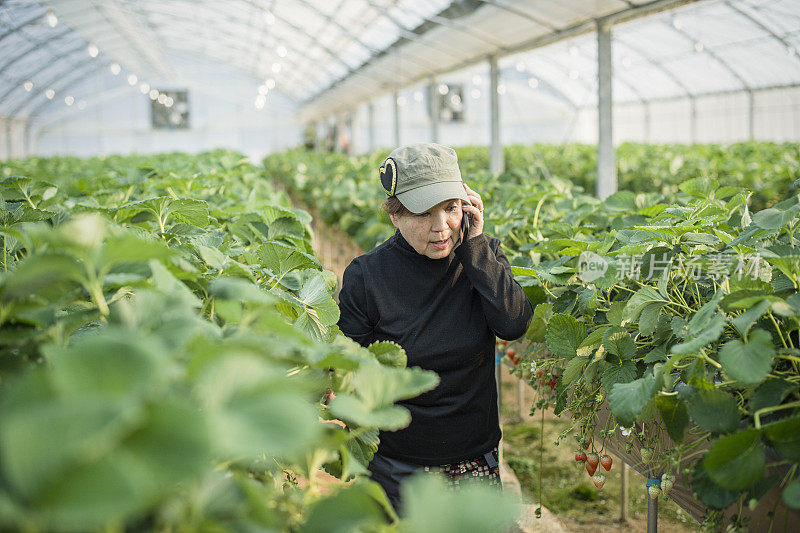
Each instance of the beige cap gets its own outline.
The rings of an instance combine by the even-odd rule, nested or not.
[[[394,149],[380,167],[379,174],[384,191],[389,196],[396,196],[407,209],[414,213],[421,213],[446,200],[459,199],[469,202],[463,183],[458,165],[456,152],[451,148],[434,143],[416,143]]]

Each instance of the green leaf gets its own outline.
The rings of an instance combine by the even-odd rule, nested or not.
[[[752,215],[752,224],[760,228],[768,230],[779,229],[783,228],[794,218],[794,214],[789,211],[785,211],[774,208],[769,208],[757,212]]]
[[[621,326],[624,314],[624,311],[627,305],[627,301],[617,301],[611,303],[609,311],[605,314],[610,324],[617,326]]]
[[[672,346],[671,353],[680,355],[689,353],[693,353],[698,351],[707,345],[717,340],[724,330],[726,323],[725,317],[720,314],[716,314],[710,320],[704,329],[694,333],[692,331],[692,325],[690,320],[689,327],[689,331],[686,336],[687,340],[682,343]]]
[[[685,401],[688,407],[689,415],[696,424],[709,431],[716,434],[729,432],[737,429],[741,418],[736,400],[730,395],[718,390],[698,389],[687,387],[681,391],[681,396]]]
[[[309,332],[318,340],[324,339],[328,331],[329,327],[337,323],[340,314],[338,306],[332,297],[327,287],[324,276],[316,274],[304,284],[299,293],[297,298],[304,309],[295,322],[296,325]]]
[[[310,268],[320,269],[321,267],[317,259],[312,256],[286,244],[276,241],[269,241],[260,247],[258,251],[258,256],[261,260],[264,266],[276,275],[279,279],[292,270]]]
[[[626,427],[632,426],[638,416],[646,406],[655,393],[655,379],[653,375],[649,375],[635,380],[629,383],[617,383],[612,387],[609,397],[610,407],[612,412],[620,424]]]
[[[747,337],[750,327],[769,309],[771,304],[769,300],[764,299],[749,308],[730,321],[734,326],[742,337]]]
[[[779,405],[788,395],[792,391],[797,390],[798,385],[792,383],[781,379],[771,378],[765,381],[758,386],[750,398],[749,403],[749,410],[753,415],[761,409]]]
[[[623,328],[613,326],[605,330],[602,340],[602,344],[607,352],[616,356],[623,361],[632,359],[636,353],[636,347],[629,333]]]
[[[607,392],[612,390],[613,386],[618,383],[629,383],[637,378],[638,372],[636,364],[629,360],[624,360],[621,365],[613,364],[602,371],[600,378],[602,386]]]
[[[403,483],[401,492],[406,512],[404,522],[399,530],[405,533],[413,533],[425,531],[439,533],[488,532],[505,531],[512,527],[520,511],[517,504],[509,496],[494,488],[482,485],[480,480],[472,481],[467,475],[462,479],[460,489],[456,492],[448,490],[443,481],[437,476],[421,473],[413,476]]]
[[[387,366],[399,368],[405,368],[407,365],[407,356],[405,350],[399,345],[391,341],[377,341],[368,346],[367,350],[374,354],[380,363]]]
[[[548,347],[556,356],[570,358],[576,355],[578,347],[587,336],[585,325],[570,315],[556,314],[549,321],[545,338],[546,343]]]
[[[681,399],[676,396],[662,396],[656,397],[656,404],[669,435],[674,442],[679,443],[683,441],[685,430],[689,422],[689,417],[688,410],[685,403]]]
[[[764,427],[764,434],[770,443],[783,457],[792,462],[796,463],[800,463],[800,418],[794,418],[784,419],[770,424]]]
[[[169,211],[173,214],[175,218],[187,224],[202,228],[209,224],[209,215],[208,204],[204,201],[189,198],[175,200],[169,204]]]
[[[330,413],[337,418],[347,423],[354,423],[360,426],[376,428],[393,431],[406,427],[411,422],[411,417],[407,409],[397,406],[391,406],[379,408],[370,408],[365,402],[354,396],[344,393],[339,393],[331,402],[328,407]]]
[[[323,498],[319,498],[309,506],[306,520],[298,530],[302,533],[348,533],[356,531],[374,531],[388,524],[388,519],[383,500],[387,499],[383,491],[377,482],[362,477],[350,484],[343,485]]]
[[[571,384],[576,379],[580,376],[585,366],[590,359],[588,356],[577,356],[569,360],[562,375],[563,382],[567,385]]]
[[[644,307],[639,318],[639,331],[641,336],[650,336],[655,332],[659,316],[664,305],[663,303],[653,303]]]
[[[655,288],[648,286],[643,286],[631,296],[626,305],[622,315],[622,325],[634,323],[637,321],[644,308],[651,304],[656,303],[664,304],[668,303]]]
[[[754,428],[750,428],[736,433],[719,438],[711,447],[704,458],[704,464],[710,478],[722,488],[733,490],[744,490],[758,482],[764,476],[766,460],[760,432]]]
[[[719,360],[724,370],[729,377],[745,385],[752,385],[757,384],[764,380],[771,369],[775,351],[771,336],[767,331],[757,329],[752,332],[746,344],[739,340],[731,340],[724,344],[720,350]]]
[[[644,363],[653,363],[663,361],[667,361],[666,350],[666,344],[662,344],[657,346],[648,352],[644,359]]]
[[[691,485],[693,490],[704,504],[714,509],[727,509],[739,496],[741,492],[725,489],[716,484],[709,476],[705,468],[704,459],[696,460],[692,474]]]
[[[712,198],[714,191],[718,188],[719,182],[713,178],[703,177],[698,177],[685,181],[679,185],[679,189],[689,195],[704,199]]]
[[[439,378],[435,372],[424,370],[418,367],[406,368],[397,368],[385,366],[377,363],[362,364],[355,373],[354,380],[355,389],[368,407],[373,408],[388,406],[399,400],[411,398],[436,387],[439,383]]]
[[[577,356],[586,356],[590,355],[601,345],[604,334],[608,326],[606,325],[601,325],[591,332],[581,343],[577,350]]]
[[[800,510],[800,479],[795,479],[787,485],[783,491],[782,496],[782,500],[788,507],[796,510]]]

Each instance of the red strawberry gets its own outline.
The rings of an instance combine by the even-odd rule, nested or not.
[[[595,485],[598,489],[602,489],[605,483],[605,476],[601,473],[597,473],[599,474],[594,475],[592,479]]]
[[[597,468],[597,464],[593,465],[592,467],[588,460],[585,464],[586,469],[589,476],[593,476],[594,475]]]
[[[609,471],[612,465],[612,459],[609,455],[605,455],[600,458],[600,463],[606,471]]]
[[[586,462],[587,458],[587,456],[585,452],[580,452],[580,461],[582,462]]]
[[[591,453],[587,455],[587,464],[591,466],[592,468],[596,469],[599,462],[599,459],[597,454],[595,453]]]
[[[584,452],[580,452],[580,451],[575,453],[575,461],[578,462],[584,462],[586,459],[586,455]]]
[[[507,354],[509,358],[512,358],[517,355],[515,349],[511,348],[509,348],[506,350],[506,354]]]

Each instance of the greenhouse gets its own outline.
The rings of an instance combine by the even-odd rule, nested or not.
[[[800,234],[800,53],[800,0],[103,0],[0,0],[0,473],[0,531],[152,531],[431,532],[792,531],[800,517]]]

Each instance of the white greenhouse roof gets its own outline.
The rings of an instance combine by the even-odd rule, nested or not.
[[[230,0],[222,1],[200,0],[0,0],[0,116],[35,117],[63,106],[71,88],[98,72],[127,79],[133,92],[149,79],[171,80],[179,63],[191,58],[204,65],[210,60],[228,65],[253,78],[254,85],[280,91],[299,104],[307,120],[345,111],[381,94],[419,84],[486,61],[491,55],[500,58],[503,81],[553,88],[576,108],[596,104],[597,53],[596,24],[613,24],[614,101],[640,102],[800,85],[800,0]]]

